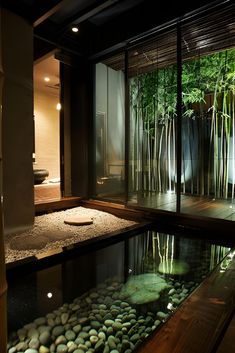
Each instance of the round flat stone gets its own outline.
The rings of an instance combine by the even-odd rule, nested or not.
[[[66,224],[73,225],[88,225],[93,223],[93,219],[87,216],[73,215],[74,216],[69,216],[64,219],[64,223]]]

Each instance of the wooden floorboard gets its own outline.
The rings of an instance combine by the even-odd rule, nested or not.
[[[213,198],[205,196],[201,196],[181,195],[181,212],[187,214],[194,216],[212,217],[220,219],[235,220],[235,204],[228,200],[213,199]],[[173,212],[177,211],[176,210],[176,194],[157,194],[155,195],[138,196],[136,199],[133,198],[129,205],[156,209]]]
[[[59,182],[57,183],[44,183],[36,185],[34,185],[34,200],[35,204],[52,201],[59,200],[61,199],[60,183]]]
[[[235,313],[227,329],[219,347],[216,353],[230,353],[235,352]]]
[[[51,212],[68,208],[81,206],[81,198],[79,197],[64,197],[58,200],[53,200],[45,201],[35,204],[35,214],[38,215],[38,214]]]
[[[235,204],[227,200],[213,199],[213,197],[184,195],[182,193],[181,198],[181,213],[189,215],[231,220],[235,221]],[[132,199],[128,203],[129,206],[136,207],[134,206],[145,208],[172,212],[176,212],[176,194],[165,194],[162,193],[158,194],[134,195]],[[35,205],[37,205],[56,202],[62,200],[60,193],[60,183],[56,183],[54,184],[45,184],[35,185]]]
[[[139,348],[138,353],[214,353],[223,332],[234,310],[235,302],[235,259],[229,265],[226,271],[221,273],[219,267],[202,283],[180,307],[177,311],[164,325],[159,331],[152,335],[148,341]],[[229,349],[226,353],[231,353],[235,351]]]

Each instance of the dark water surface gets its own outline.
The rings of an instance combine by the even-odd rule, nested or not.
[[[90,251],[47,268],[12,277],[8,281],[8,313],[9,347],[15,347],[24,353],[28,349],[34,349],[33,353],[39,352],[42,346],[46,352],[66,352],[83,353],[101,352],[108,353],[123,352],[128,353],[132,351],[144,340],[167,320],[190,294],[211,272],[219,264],[222,272],[230,259],[225,257],[230,248],[209,242],[203,239],[167,234],[153,230],[149,230],[116,243],[99,249]]]

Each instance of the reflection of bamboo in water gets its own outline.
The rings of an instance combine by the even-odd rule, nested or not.
[[[172,235],[171,253],[171,272],[170,272],[171,274],[173,270],[173,266],[174,252],[174,238]]]
[[[156,248],[154,238],[155,240],[155,232],[153,232],[152,235],[152,239],[153,253],[153,260],[155,260],[154,263],[154,269],[156,272]]]
[[[169,272],[169,262],[167,261],[168,259],[169,245],[169,235],[167,235],[166,247],[165,256],[166,268],[168,274]]]
[[[210,260],[210,271],[213,269],[214,265],[215,250],[215,245],[211,245]]]
[[[156,237],[157,241],[158,253],[160,261],[159,265],[162,264],[163,273],[172,273],[173,269],[174,249],[174,236],[171,236],[171,243],[170,240],[170,236],[167,234],[165,237],[164,235],[163,244],[161,244],[159,234],[158,232]],[[163,254],[161,253],[161,249],[163,249]]]
[[[219,262],[226,256],[228,249],[228,248],[222,246],[212,245],[211,246],[210,263],[210,271],[212,271]]]
[[[160,264],[161,262],[162,264],[163,260],[160,249],[161,249],[160,244],[159,233],[157,233],[157,237],[158,251],[159,256],[160,260]]]

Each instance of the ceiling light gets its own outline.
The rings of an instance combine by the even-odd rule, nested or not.
[[[49,82],[50,80],[50,78],[48,77],[44,77],[44,81]]]
[[[79,29],[77,28],[79,27],[74,26],[73,28],[72,26],[72,31],[75,33],[77,33]]]

